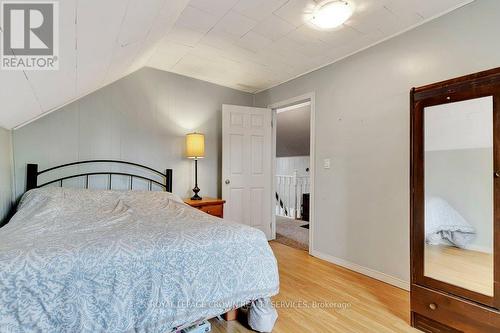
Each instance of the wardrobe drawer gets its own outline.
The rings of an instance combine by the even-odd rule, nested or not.
[[[438,292],[416,285],[412,285],[411,298],[411,307],[414,327],[421,328],[425,332],[456,332],[479,333],[500,333],[500,321],[499,312],[449,295]]]

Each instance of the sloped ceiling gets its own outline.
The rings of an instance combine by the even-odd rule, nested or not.
[[[189,0],[60,0],[59,5],[59,33],[60,45],[59,56],[60,62],[58,71],[10,71],[0,70],[0,126],[10,129],[66,104],[119,79],[146,65],[158,43],[172,27],[188,4]]]
[[[352,0],[357,8],[355,14],[342,28],[332,31],[320,31],[313,28],[304,20],[317,3],[312,0],[64,0],[60,2],[60,69],[56,71],[0,71],[0,126],[10,129],[25,123],[119,79],[144,66],[148,66],[196,78],[244,91],[255,92],[275,85],[335,61],[472,1],[468,0]]]

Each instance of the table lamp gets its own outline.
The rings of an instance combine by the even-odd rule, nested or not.
[[[204,135],[199,133],[190,133],[186,135],[186,157],[189,158],[194,159],[195,163],[195,186],[193,189],[194,194],[191,200],[200,200],[203,198],[198,195],[198,193],[200,190],[198,186],[197,179],[197,167],[198,159],[205,157],[205,144]]]

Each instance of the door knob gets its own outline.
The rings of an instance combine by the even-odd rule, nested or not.
[[[500,178],[500,171],[496,171],[495,174],[495,178]]]
[[[228,179],[226,179],[225,182],[226,185],[230,184],[230,180]]]

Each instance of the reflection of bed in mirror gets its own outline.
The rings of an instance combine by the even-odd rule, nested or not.
[[[476,237],[477,233],[475,228],[463,218],[461,214],[454,209],[447,201],[441,198],[427,196],[425,200],[425,227],[426,243],[432,245],[444,245],[455,246],[463,249],[467,249]]]
[[[467,289],[481,293],[486,295],[493,296],[493,254],[471,250],[462,249],[457,247],[444,245],[433,245],[427,244],[425,248],[425,275],[432,277],[438,280],[445,281],[451,284],[465,287]]]
[[[424,108],[425,126],[424,138],[425,198],[425,228],[424,275],[457,286],[489,296],[493,296],[493,199],[493,181],[491,176],[493,172],[493,98],[489,96],[480,98],[428,107]]]
[[[493,296],[493,256],[492,249],[485,246],[478,246],[476,228],[470,224],[467,220],[444,199],[437,197],[427,197],[425,201],[425,229],[426,241],[424,263],[425,275],[458,286],[487,295]]]

